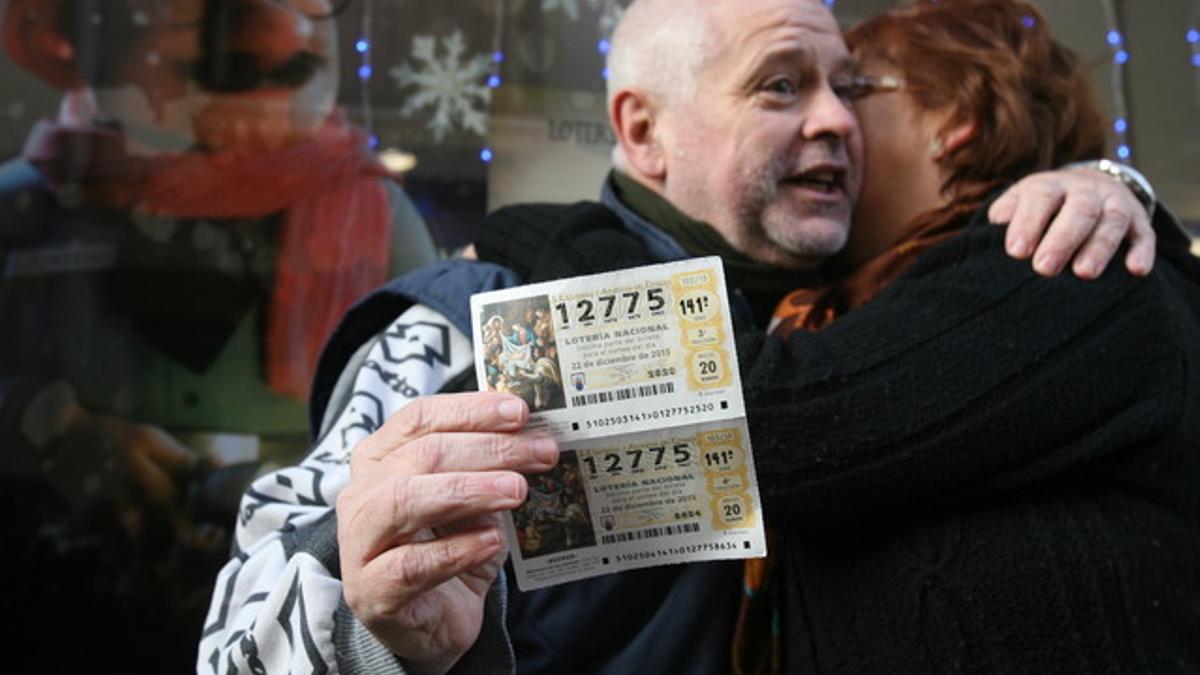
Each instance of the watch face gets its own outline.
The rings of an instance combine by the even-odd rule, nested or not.
[[[1108,174],[1122,182],[1147,211],[1152,216],[1156,206],[1156,198],[1148,181],[1141,173],[1129,166],[1107,159],[1103,159],[1093,162],[1085,162],[1078,165],[1093,168]]]

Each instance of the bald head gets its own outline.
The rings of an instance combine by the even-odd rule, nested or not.
[[[858,125],[839,87],[853,75],[854,67],[833,15],[821,0],[635,0],[619,25],[610,51],[609,116],[619,145],[614,157],[617,169],[659,194],[684,213],[713,227],[736,249],[760,262],[793,268],[812,266],[844,244],[851,202],[858,192]]]
[[[689,96],[694,89],[697,74],[712,55],[710,13],[707,8],[712,0],[635,0],[624,14],[614,33],[608,58],[608,95],[610,103],[617,91],[628,88],[636,88],[669,101]]]

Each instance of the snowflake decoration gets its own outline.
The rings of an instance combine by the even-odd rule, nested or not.
[[[405,63],[391,69],[390,74],[401,88],[411,85],[417,87],[417,92],[406,100],[400,111],[401,116],[410,117],[423,108],[433,108],[434,114],[427,126],[433,132],[436,143],[441,143],[445,136],[456,127],[482,135],[486,133],[486,117],[485,107],[491,100],[491,91],[483,82],[492,65],[489,55],[475,55],[463,61],[466,45],[461,30],[441,39],[446,54],[440,61],[436,55],[437,41],[434,36],[414,36],[411,55],[418,63],[416,70]]]

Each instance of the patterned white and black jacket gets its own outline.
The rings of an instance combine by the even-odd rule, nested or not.
[[[357,621],[342,599],[334,503],[349,479],[349,456],[356,444],[416,397],[475,388],[468,299],[470,294],[573,272],[561,262],[561,249],[538,239],[538,224],[512,230],[531,239],[506,245],[541,249],[541,260],[524,267],[508,258],[505,267],[482,262],[446,261],[400,277],[353,308],[327,346],[314,386],[313,410],[316,445],[301,463],[261,477],[243,496],[232,555],[218,576],[197,657],[197,671],[203,675],[343,673],[404,673],[403,665]],[[676,566],[640,575],[632,573],[546,590],[521,607],[509,607],[510,590],[502,573],[490,592],[481,638],[455,667],[454,674],[515,672],[512,631],[526,625],[539,642],[522,653],[551,672],[574,668],[574,661],[585,660],[598,672],[621,673],[638,664],[659,664],[698,673],[723,672],[738,577],[736,570],[707,566]],[[619,202],[606,184],[601,203],[523,208],[520,216],[591,221],[601,214],[609,231],[633,242],[630,260],[589,249],[604,267],[686,257],[679,245]],[[596,612],[596,603],[610,600],[627,610],[632,601],[646,605],[642,625],[632,632],[607,630],[603,622],[621,618],[626,612]],[[712,593],[724,584],[734,593]],[[637,635],[657,635],[661,640],[638,639]],[[697,642],[714,645],[710,651],[696,647]]]

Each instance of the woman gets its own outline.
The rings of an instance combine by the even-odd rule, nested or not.
[[[1029,4],[1013,2],[970,2],[944,6],[931,1],[869,19],[846,34],[847,43],[860,62],[863,75],[854,88],[855,108],[864,136],[866,178],[854,216],[850,240],[839,261],[841,268],[854,271],[849,279],[824,293],[795,295],[780,306],[779,320],[798,314],[794,309],[821,295],[821,312],[826,317],[862,304],[932,245],[960,230],[994,191],[1035,171],[1057,168],[1074,161],[1098,158],[1104,154],[1106,127],[1092,90],[1075,55],[1051,39],[1040,12]],[[805,320],[810,327],[821,322],[814,316]]]
[[[911,6],[869,21],[847,35],[871,92],[855,104],[866,135],[867,182],[846,262],[856,269],[830,288],[793,294],[779,307],[777,333],[760,346],[743,343],[744,386],[768,525],[777,532],[772,576],[784,672],[1173,672],[1200,669],[1200,400],[1194,364],[1200,363],[1197,261],[1162,226],[1158,266],[1147,280],[1111,270],[1091,285],[1067,276],[1044,281],[1002,253],[1003,233],[985,222],[989,195],[1027,173],[1101,155],[1105,131],[1078,60],[1050,38],[1038,9],[1020,0],[960,0]],[[757,652],[743,644],[742,665],[755,670]]]

